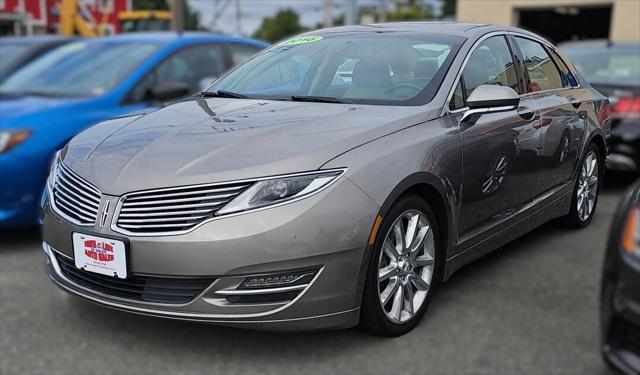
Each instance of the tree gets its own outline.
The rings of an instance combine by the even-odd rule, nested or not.
[[[452,17],[450,18],[455,18],[456,14],[456,6],[457,0],[444,0],[444,4],[442,10],[442,16],[447,18]]]
[[[260,39],[273,43],[289,36],[297,34],[306,30],[299,24],[299,16],[293,9],[283,9],[285,10],[280,10],[272,17],[268,17],[264,18],[261,25],[257,31],[253,34],[253,38]]]
[[[184,30],[203,30],[203,28],[200,24],[200,17],[199,13],[191,9],[187,0],[180,0],[183,1],[184,22]],[[133,10],[159,10],[170,11],[169,1],[165,0],[133,0],[132,6]]]

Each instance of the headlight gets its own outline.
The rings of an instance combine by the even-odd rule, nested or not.
[[[49,174],[47,181],[49,188],[53,188],[55,180],[55,177],[57,170],[60,158],[61,151],[57,151],[54,155],[54,156],[51,162]]]
[[[257,182],[238,196],[217,212],[217,215],[221,215],[251,210],[268,206],[276,205],[301,199],[317,193],[334,183],[347,169],[339,169],[286,176],[261,180]]]
[[[633,208],[627,219],[623,234],[622,245],[622,251],[628,256],[640,262],[640,208]]]
[[[0,153],[6,152],[26,140],[31,134],[31,130],[10,130],[8,131],[0,131]]]

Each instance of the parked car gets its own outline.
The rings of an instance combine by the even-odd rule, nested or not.
[[[578,77],[569,61],[558,56],[553,45],[536,35],[519,29],[463,23],[401,23],[346,27],[308,33],[283,42],[263,52],[217,81],[202,95],[147,114],[117,118],[82,132],[58,153],[51,170],[44,207],[43,246],[50,278],[62,289],[106,306],[143,314],[255,328],[291,330],[349,327],[359,323],[375,335],[396,336],[410,331],[421,319],[439,284],[464,265],[559,216],[573,227],[587,227],[596,209],[606,151],[607,99]],[[544,140],[558,127],[570,129],[571,154],[551,166],[536,158],[561,142]],[[340,66],[355,59],[349,81],[344,79]],[[519,143],[519,137],[536,131],[539,143]],[[498,155],[507,155],[509,164],[495,168]]]
[[[631,375],[640,373],[640,180],[629,192],[622,201],[615,216],[608,245],[604,268],[601,300],[602,312],[603,352],[605,360],[618,372]]]
[[[36,59],[42,55],[59,46],[73,41],[75,39],[58,36],[45,35],[47,36],[17,37],[4,37],[0,38],[0,67],[0,83],[13,73]]]
[[[612,104],[611,111],[612,125],[610,154],[607,164],[608,169],[640,175],[640,43],[615,43],[604,41],[586,41],[561,44],[560,49],[569,56],[578,69],[595,89],[608,96]]]
[[[54,152],[64,146],[75,134],[100,121],[133,112],[146,110],[199,91],[235,64],[245,60],[266,46],[262,43],[246,39],[203,34],[188,34],[161,33],[157,34],[131,34],[98,39],[77,41],[63,46],[44,56],[13,75],[0,85],[0,177],[0,227],[36,225],[40,200],[44,189],[47,172]]]

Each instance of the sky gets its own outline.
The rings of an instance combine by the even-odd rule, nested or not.
[[[263,18],[274,15],[279,9],[292,8],[300,15],[302,25],[306,27],[313,27],[322,21],[323,15],[322,10],[323,0],[240,0],[241,18],[241,31],[243,35],[250,36],[260,25]],[[215,7],[215,1],[223,3],[227,0],[188,0],[191,8],[200,12],[201,23],[206,27],[211,28]],[[216,28],[226,34],[235,34],[236,29],[234,0],[231,0],[225,11],[217,22]],[[344,12],[345,0],[332,0],[334,18]],[[369,6],[379,4],[380,0],[357,0],[358,6]],[[435,5],[439,0],[426,0]],[[388,5],[394,0],[387,0]]]

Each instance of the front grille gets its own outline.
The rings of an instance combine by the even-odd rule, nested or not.
[[[65,215],[67,219],[77,224],[84,225],[94,225],[96,220],[101,198],[101,192],[95,187],[83,179],[73,172],[60,161],[57,167],[53,189],[53,195],[52,200],[57,211]]]
[[[80,270],[75,265],[73,260],[57,254],[55,255],[63,275],[75,284],[94,291],[110,296],[137,301],[152,303],[175,304],[184,304],[190,302],[203,292],[216,279],[204,278],[172,278],[149,276],[132,276],[126,279],[121,279]]]
[[[248,187],[251,183],[236,183],[211,186],[195,186],[154,190],[132,193],[124,196],[117,219],[117,227],[132,233],[147,233],[151,234],[179,232],[191,229],[203,221],[214,216],[217,211]]]

